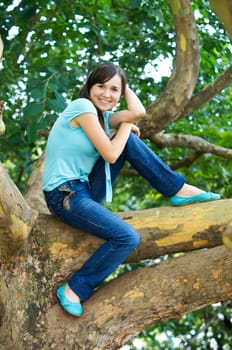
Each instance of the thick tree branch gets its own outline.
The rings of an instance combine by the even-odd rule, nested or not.
[[[189,101],[181,112],[179,118],[177,119],[187,116],[204,105],[205,104],[216,95],[231,84],[232,82],[232,65],[231,65],[220,75],[212,82],[205,87],[205,88],[201,90],[195,95]]]
[[[98,239],[74,229],[50,216],[42,214],[37,221],[34,229],[30,236],[31,247],[26,247],[27,254],[18,257],[13,266],[5,264],[6,271],[2,271],[5,278],[0,280],[0,286],[3,309],[0,342],[10,345],[5,350],[11,349],[24,342],[26,335],[28,344],[32,342],[35,347],[45,343],[50,348],[62,350],[67,346],[85,350],[93,348],[102,349],[116,349],[145,327],[165,319],[180,317],[185,313],[207,304],[230,299],[232,295],[231,267],[232,261],[231,252],[220,246],[181,257],[171,259],[156,266],[141,269],[125,275],[97,291],[84,305],[84,316],[78,319],[66,314],[57,304],[55,297],[55,289],[73,270],[82,264],[100,243]],[[230,215],[232,207],[232,200],[225,200],[177,208],[165,207],[147,211],[122,213],[122,217],[138,229],[143,239],[139,248],[127,261],[135,261],[169,253],[204,248],[221,244],[221,234]],[[25,285],[25,277],[18,278],[20,274],[28,277]],[[52,341],[47,343],[47,333]],[[5,318],[10,319],[10,323],[6,322]],[[78,333],[78,337],[72,335]],[[15,335],[12,339],[11,334]]]
[[[156,266],[144,268],[128,273],[112,282],[108,285],[99,289],[92,298],[84,304],[84,316],[79,320],[65,314],[58,305],[53,306],[47,315],[48,326],[54,333],[54,345],[57,350],[62,349],[69,334],[76,333],[80,335],[75,338],[75,346],[79,349],[90,349],[94,346],[99,350],[108,349],[117,349],[147,326],[169,319],[181,318],[186,313],[206,305],[232,298],[232,256],[230,251],[221,246],[213,249],[190,254],[163,262]],[[92,326],[99,331],[92,334]]]
[[[190,2],[188,0],[172,1],[170,0],[169,2],[174,21],[176,36],[176,46],[175,65],[171,76],[162,94],[156,102],[148,106],[147,111],[147,118],[140,121],[139,123],[142,133],[144,128],[146,130],[148,123],[155,133],[162,130],[173,121],[174,121],[191,97],[198,77],[199,67],[199,46],[196,25]]]
[[[22,245],[26,240],[32,228],[35,223],[38,213],[30,208],[26,203],[23,197],[16,186],[14,184],[0,163],[0,260],[4,259],[8,260],[8,257],[12,257],[22,246]]]
[[[232,250],[232,220],[230,223],[226,225],[223,231],[223,242],[225,246],[231,250]]]
[[[190,135],[178,135],[172,134],[156,133],[157,128],[155,123],[151,120],[147,119],[147,120],[141,124],[142,137],[149,139],[161,149],[165,147],[177,147],[190,148],[196,150],[197,154],[210,153],[226,158],[232,158],[232,150],[227,148],[221,147],[211,144],[203,139],[199,137]],[[201,107],[205,104],[217,94],[232,83],[232,65],[226,69],[220,76],[191,98],[184,108],[180,113],[178,119],[185,117]],[[177,164],[171,168],[176,169],[181,166]],[[182,163],[185,167],[186,162],[184,161]],[[189,160],[187,158],[187,164],[189,164]]]
[[[158,146],[161,150],[165,147],[170,147],[189,148],[194,150],[202,154],[205,153],[209,153],[226,158],[232,158],[232,149],[221,147],[210,143],[202,138],[198,136],[178,134],[171,134],[160,133],[152,135],[148,138]]]
[[[44,153],[40,158],[35,169],[33,171],[28,180],[27,184],[27,188],[25,192],[24,197],[27,203],[33,208],[37,210],[41,213],[49,213],[48,209],[47,208],[42,190],[42,180],[44,161]]]
[[[185,252],[198,249],[214,247],[222,244],[222,235],[228,223],[232,218],[232,199],[191,205],[177,208],[171,207],[164,207],[140,211],[134,211],[118,214],[125,220],[139,231],[141,238],[141,243],[134,253],[127,260],[127,262],[136,262],[178,252]],[[75,229],[64,223],[57,220],[50,215],[42,214],[39,218],[33,235],[37,245],[43,246],[46,254],[50,256],[49,263],[59,267],[59,275],[62,280],[73,270],[81,266],[85,261],[99,246],[102,242],[101,240],[88,234]],[[41,259],[41,251],[39,250],[40,257]],[[197,221],[192,219],[197,217]]]

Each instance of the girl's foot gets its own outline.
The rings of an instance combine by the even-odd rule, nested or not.
[[[80,298],[75,294],[69,286],[67,283],[64,291],[64,295],[65,293],[66,298],[73,302],[80,302]]]
[[[77,316],[81,316],[83,312],[82,305],[81,305],[79,297],[73,292],[67,284],[67,282],[57,289],[57,296],[59,300],[60,304],[65,311],[72,315]],[[69,297],[76,300],[74,301],[70,299],[69,298]],[[72,292],[72,293],[70,292],[71,290]]]
[[[193,203],[200,202],[216,200],[220,199],[220,195],[210,192],[206,192],[196,187],[191,185],[185,184],[181,189],[176,195],[170,198],[170,204],[174,206],[179,206]]]
[[[206,192],[194,186],[188,184],[184,184],[182,188],[176,193],[176,196],[185,197],[191,197],[199,194],[206,193]]]

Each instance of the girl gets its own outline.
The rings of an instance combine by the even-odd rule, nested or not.
[[[125,75],[122,69],[113,63],[107,62],[100,64],[88,77],[86,82],[79,93],[79,98],[70,103],[56,121],[52,128],[47,142],[44,172],[43,177],[43,189],[48,208],[56,217],[77,228],[106,240],[85,263],[80,269],[75,272],[67,282],[57,289],[57,295],[63,309],[73,315],[78,316],[82,314],[81,300],[87,300],[99,284],[126,259],[139,244],[139,236],[136,230],[101,204],[103,198],[110,202],[112,198],[112,186],[126,160],[157,190],[170,200],[171,205],[182,205],[195,202],[219,199],[220,195],[209,192],[205,192],[193,186],[186,184],[184,178],[172,170],[139,139],[139,128],[133,123],[145,116],[146,111],[139,99],[127,84]],[[111,112],[123,94],[126,99],[127,109],[115,112]],[[109,138],[110,129],[116,129],[115,137]]]

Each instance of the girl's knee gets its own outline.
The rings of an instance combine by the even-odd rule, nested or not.
[[[136,248],[140,243],[140,236],[138,232],[136,232]]]
[[[128,245],[130,245],[134,250],[140,243],[140,236],[138,232],[136,231],[132,231],[130,235],[128,237],[128,242],[127,240]]]
[[[119,225],[114,233],[111,238],[113,243],[114,244],[121,247],[123,246],[129,248],[131,248],[132,251],[134,249],[139,245],[140,241],[140,236],[138,232],[131,226],[124,222],[122,226]]]

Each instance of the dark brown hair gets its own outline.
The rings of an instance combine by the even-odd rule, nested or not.
[[[90,91],[93,85],[98,84],[102,84],[106,82],[112,78],[117,74],[120,76],[121,80],[121,95],[124,95],[127,82],[126,76],[122,68],[111,62],[104,62],[99,64],[98,64],[96,68],[88,75],[87,80],[79,92],[78,97],[81,98],[86,98],[90,100]],[[103,116],[101,111],[97,108],[98,116],[101,124],[104,129],[104,127]]]
[[[127,83],[125,74],[123,70],[118,66],[110,62],[103,62],[98,65],[89,75],[86,82],[83,86],[79,92],[78,96],[81,98],[85,98],[90,99],[90,91],[93,85],[100,83],[101,84],[106,82],[112,78],[117,74],[120,76],[121,80],[121,85],[122,95],[124,95],[125,91],[126,83]]]

